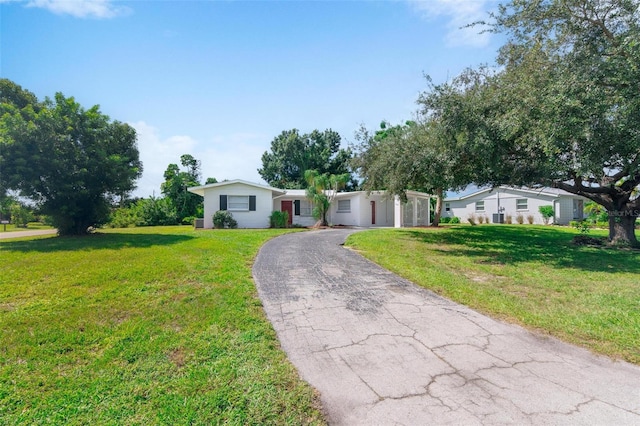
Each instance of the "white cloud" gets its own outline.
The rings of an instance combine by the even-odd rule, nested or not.
[[[201,173],[203,182],[209,177],[214,177],[219,181],[227,179],[241,179],[258,183],[262,182],[257,170],[261,165],[261,155],[266,150],[270,139],[260,134],[240,133],[222,136],[216,136],[205,146],[190,136],[180,135],[163,138],[157,128],[144,122],[128,123],[136,129],[138,140],[138,148],[143,166],[143,175],[138,181],[133,196],[140,197],[147,197],[151,195],[161,196],[160,186],[164,179],[163,175],[168,165],[172,163],[180,165],[180,156],[184,154],[190,154],[201,161]]]
[[[495,0],[409,0],[410,4],[427,19],[433,19],[441,17],[448,18],[447,28],[448,32],[445,36],[445,41],[448,46],[462,46],[483,47],[489,44],[490,37],[489,33],[481,33],[482,29],[481,26],[465,27],[475,22],[488,19],[488,11],[497,4]]]
[[[257,170],[262,166],[261,157],[264,152],[269,149],[270,138],[262,134],[244,133],[238,133],[230,135],[213,137],[211,146],[201,152],[201,157],[195,157],[201,160],[203,179],[214,177],[219,181],[237,179],[241,179],[257,183],[264,183]]]
[[[143,166],[143,175],[137,183],[137,189],[133,195],[140,197],[147,197],[151,195],[160,196],[160,186],[164,179],[163,175],[168,165],[172,163],[179,164],[180,156],[184,154],[190,154],[197,158],[199,158],[194,151],[198,143],[189,136],[174,136],[164,139],[160,137],[158,130],[154,127],[142,121],[134,123],[128,123],[136,129],[138,140],[138,148]]]
[[[116,6],[112,0],[28,0],[26,6],[46,9],[56,14],[63,15],[67,14],[79,18],[92,18],[105,19],[125,15],[131,12],[130,8],[123,6]]]

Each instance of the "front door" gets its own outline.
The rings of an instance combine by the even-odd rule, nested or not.
[[[288,212],[288,225],[292,225],[293,213],[293,202],[290,200],[282,200],[281,203],[281,211],[284,212]]]
[[[371,224],[374,225],[376,224],[376,206],[375,201],[372,201],[370,202],[371,206]]]
[[[584,205],[583,200],[578,200],[574,199],[573,202],[573,219],[576,220],[582,220],[584,217]]]

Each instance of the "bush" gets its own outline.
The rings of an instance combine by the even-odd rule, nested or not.
[[[513,222],[513,218],[511,214],[506,214],[505,219],[505,223],[508,224],[512,224]]]
[[[519,224],[523,224],[524,222],[524,218],[522,214],[517,214],[516,217],[516,222]]]
[[[527,219],[528,224],[532,225],[533,224],[534,224],[535,219],[533,215],[529,214],[531,215],[527,215],[526,219]]]
[[[440,219],[440,223],[442,224],[446,224],[450,223],[450,222],[452,218],[448,217],[441,217]]]
[[[590,230],[590,226],[588,222],[589,221],[582,220],[584,221],[572,221],[571,220],[570,225],[576,229],[582,234],[587,234]]]
[[[28,223],[34,221],[35,217],[31,209],[21,203],[15,202],[10,206],[11,222],[15,224],[17,228],[20,227],[27,228]]]
[[[479,224],[483,224],[484,222],[484,217],[482,216],[478,216],[477,220]]]
[[[184,225],[190,225],[194,226],[196,217],[194,216],[186,216],[188,217],[184,217],[181,222]]]
[[[488,216],[485,215],[484,219],[487,224],[491,223],[491,222]]]
[[[131,207],[125,208],[117,208],[111,212],[110,219],[105,226],[111,228],[123,228],[132,227],[136,226],[137,220],[136,213],[135,209]]]
[[[273,211],[269,218],[270,222],[270,228],[287,228],[288,226],[289,215],[287,211]]]
[[[474,214],[470,214],[468,218],[468,222],[472,225],[476,225],[476,218]]]
[[[224,210],[219,210],[214,214],[213,219],[213,223],[215,228],[220,229],[228,228],[233,229],[237,228],[237,221],[233,217],[233,215],[228,211]]]
[[[539,207],[539,211],[541,214],[545,225],[548,225],[551,218],[553,218],[555,214],[553,207],[554,206],[548,205],[544,205]]]
[[[451,218],[450,223],[453,224],[459,224],[461,222],[459,218],[455,216]]]

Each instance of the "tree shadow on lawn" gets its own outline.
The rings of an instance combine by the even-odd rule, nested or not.
[[[585,247],[577,246],[572,243],[573,234],[552,227],[506,226],[470,226],[445,229],[439,232],[404,231],[410,236],[427,244],[435,244],[434,250],[443,255],[474,257],[479,264],[494,264],[515,265],[519,263],[530,262],[543,263],[562,268],[573,268],[596,272],[619,272],[636,273],[640,272],[640,250],[605,247]]]
[[[83,236],[60,236],[56,237],[14,241],[8,240],[3,241],[3,251],[36,252],[50,252],[67,251],[112,249],[135,248],[148,248],[154,246],[159,246],[177,244],[196,238],[188,235],[164,234],[130,233],[96,233]]]

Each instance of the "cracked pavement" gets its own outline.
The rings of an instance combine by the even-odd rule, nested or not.
[[[277,333],[283,348],[303,379],[318,390],[328,422],[338,425],[380,424],[399,425],[432,424],[640,425],[640,367],[594,355],[583,349],[487,317],[419,287],[376,265],[340,245],[353,230],[340,229],[288,234],[271,240],[261,248],[253,268],[253,273],[264,308]]]

